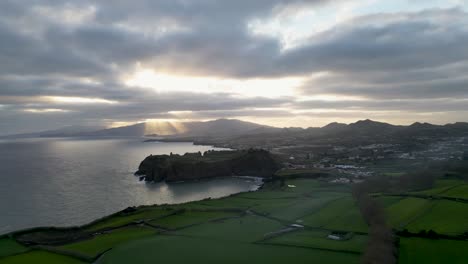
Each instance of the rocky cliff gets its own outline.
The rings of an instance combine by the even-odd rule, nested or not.
[[[233,151],[208,151],[204,153],[188,153],[184,155],[153,155],[149,156],[142,161],[135,175],[143,176],[146,181],[165,181],[169,182],[191,180],[227,176],[246,176],[271,177],[280,167],[279,163],[275,159],[269,152],[262,150],[254,150]]]

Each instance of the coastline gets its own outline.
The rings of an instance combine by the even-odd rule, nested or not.
[[[245,176],[227,176],[223,177],[211,178],[206,178],[194,180],[187,181],[173,182],[168,182],[167,184],[191,183],[195,182],[210,181],[214,179],[227,178],[233,178],[248,179],[254,181],[257,185],[256,190],[251,190],[243,191],[231,194],[224,196],[213,198],[210,197],[199,200],[195,200],[179,203],[166,203],[146,205],[131,206],[113,213],[91,221],[82,225],[66,226],[40,226],[17,230],[5,233],[0,235],[0,239],[6,237],[10,237],[19,234],[32,232],[39,231],[62,230],[69,230],[82,229],[93,225],[100,222],[118,215],[130,209],[128,208],[139,210],[137,209],[153,208],[157,207],[174,206],[181,206],[196,202],[219,200],[227,198],[232,197],[245,193],[256,192],[262,189],[262,188],[265,183],[264,179],[259,177]],[[147,182],[144,184],[158,184],[155,182]]]

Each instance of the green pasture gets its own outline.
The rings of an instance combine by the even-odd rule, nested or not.
[[[242,243],[229,241],[188,237],[172,236],[160,236],[156,237],[134,241],[116,248],[103,256],[98,263],[104,264],[109,263],[115,264],[124,263],[152,263],[156,260],[162,263],[174,263],[174,264],[191,262],[196,263],[212,264],[226,263],[224,264],[251,263],[268,263],[272,264],[295,263],[328,263],[332,264],[337,263],[359,263],[359,255],[347,253],[308,249],[299,247],[268,245]]]
[[[439,194],[440,196],[449,197],[455,198],[468,199],[468,185],[466,184],[462,185],[460,185],[456,187],[452,188],[449,189]]]
[[[166,217],[157,219],[149,222],[151,225],[159,226],[170,229],[175,229],[197,224],[200,224],[223,218],[230,218],[240,216],[241,212],[221,211],[187,211],[180,213],[176,214]]]
[[[407,226],[408,230],[415,232],[423,230],[432,230],[438,233],[443,234],[454,235],[461,234],[468,231],[468,203],[464,203],[445,200],[434,201],[434,205],[432,208],[416,219]]]
[[[0,264],[81,264],[85,263],[76,259],[62,255],[52,253],[44,251],[39,250],[35,250],[29,252],[0,259]]]
[[[23,246],[18,243],[14,240],[9,238],[0,238],[0,258],[11,255],[23,253],[29,250],[29,248]]]
[[[318,210],[302,218],[304,225],[315,227],[320,227],[328,229],[356,232],[367,232],[368,227],[361,215],[356,203],[352,197],[350,195],[331,201]]]
[[[400,238],[399,259],[399,264],[411,264],[415,263],[432,264],[450,263],[451,264],[463,264],[467,263],[468,257],[468,241],[442,240],[444,239],[435,240],[416,238]]]
[[[231,219],[194,226],[179,231],[177,233],[185,236],[196,237],[207,239],[245,242],[253,242],[265,239],[265,235],[274,232],[284,229],[285,225],[281,224],[280,222],[263,217],[254,215],[247,215],[241,218]]]
[[[274,244],[296,246],[312,248],[317,249],[324,249],[340,251],[353,252],[357,254],[362,253],[367,243],[367,236],[363,235],[353,235],[350,239],[346,240],[333,240],[328,238],[331,232],[323,231],[316,231],[300,230],[279,236],[266,241],[266,243],[270,243]]]
[[[91,239],[85,240],[70,244],[64,245],[57,248],[64,250],[76,252],[90,257],[93,257],[121,243],[132,240],[148,236],[152,236],[156,234],[156,231],[153,229],[145,227],[125,227],[127,228],[117,229],[112,231],[101,235],[98,235]]]
[[[119,214],[108,217],[91,224],[85,228],[88,231],[97,231],[97,230],[113,228],[129,224],[136,221],[145,220],[149,220],[159,218],[174,213],[174,210],[170,210],[169,208],[161,207],[146,207],[142,208],[139,208],[134,212],[126,214]]]
[[[395,228],[400,229],[406,227],[409,223],[418,218],[428,210],[430,210],[432,204],[431,200],[410,197],[399,200],[386,208],[387,220],[389,224]]]

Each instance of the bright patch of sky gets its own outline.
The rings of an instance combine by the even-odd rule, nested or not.
[[[276,14],[270,17],[254,19],[248,23],[249,30],[254,34],[264,35],[274,37],[280,39],[285,50],[301,45],[301,42],[319,32],[329,29],[342,22],[354,17],[380,13],[415,12],[430,9],[441,8],[439,9],[458,8],[468,11],[468,0],[394,0],[390,1],[386,0],[363,0],[359,1],[351,0],[346,0],[342,1],[338,1],[319,7],[314,6],[307,8],[299,9],[294,12],[284,12]]]
[[[149,69],[140,69],[125,79],[124,83],[128,86],[135,86],[150,89],[158,93],[179,92],[217,93],[228,93],[240,97],[266,97],[275,98],[285,96],[290,96],[295,94],[295,89],[302,85],[305,80],[303,78],[295,77],[268,79],[260,78],[248,79],[244,80],[213,77],[183,76],[159,72]]]

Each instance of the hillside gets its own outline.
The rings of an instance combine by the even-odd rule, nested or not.
[[[135,174],[144,177],[146,181],[158,181],[174,182],[188,180],[197,180],[207,178],[231,176],[231,175],[242,176],[272,177],[276,171],[280,168],[280,164],[275,160],[271,154],[263,150],[250,150],[246,151],[208,151],[203,154],[199,153],[187,153],[183,155],[153,155],[149,156],[142,161],[137,172]]]
[[[431,142],[440,140],[446,137],[459,137],[468,136],[468,123],[459,123],[443,125],[437,125],[416,123],[408,126],[393,125],[391,124],[369,120],[363,120],[348,124],[332,123],[326,126],[319,128],[312,127],[305,129],[281,129],[270,132],[266,131],[265,133],[237,136],[222,140],[214,138],[205,142],[207,144],[218,144],[237,148],[260,147],[274,148],[278,146],[295,145],[326,144],[336,145],[355,146],[378,143],[393,144],[426,144]]]
[[[146,136],[150,137],[181,138],[225,138],[243,135],[248,135],[264,133],[271,133],[282,129],[234,119],[219,119],[215,120],[202,122],[176,122],[160,121],[148,122],[113,128],[104,129],[97,127],[69,127],[53,130],[17,135],[8,136],[8,138],[23,137],[141,137]]]

